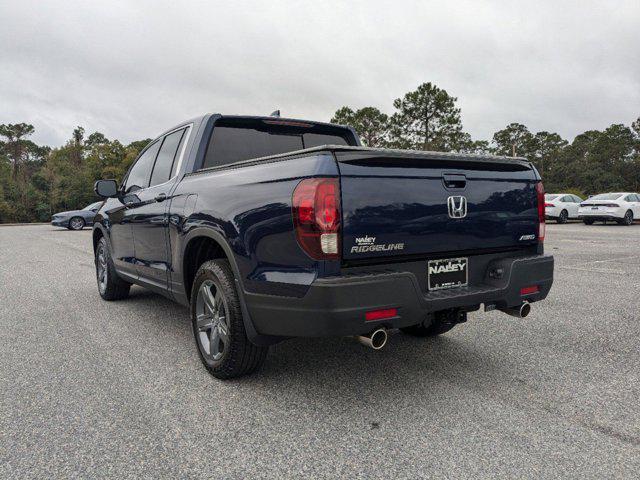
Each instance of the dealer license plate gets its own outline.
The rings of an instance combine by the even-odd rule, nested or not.
[[[429,290],[436,290],[459,287],[468,285],[468,257],[459,258],[432,260],[428,262],[428,286]]]

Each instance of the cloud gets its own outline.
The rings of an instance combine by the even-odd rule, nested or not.
[[[173,2],[145,1],[80,2],[65,1],[0,3],[0,42],[4,46],[0,59],[0,123],[28,121],[36,127],[35,141],[52,145],[63,144],[77,124],[123,141],[151,137],[184,119],[208,112],[239,114],[267,114],[279,107],[285,116],[326,120],[342,105],[357,107],[373,105],[391,113],[393,100],[429,80],[458,98],[465,128],[475,138],[490,138],[493,132],[516,120],[535,130],[555,131],[569,139],[585,130],[604,128],[612,123],[629,123],[640,115],[640,63],[638,59],[640,2],[408,2],[366,1]]]

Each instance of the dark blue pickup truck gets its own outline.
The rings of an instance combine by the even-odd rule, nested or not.
[[[553,257],[544,255],[544,190],[533,164],[521,158],[364,148],[352,128],[329,124],[272,117],[225,116],[214,114],[190,120],[166,131],[144,149],[119,186],[112,180],[96,181],[95,192],[106,200],[95,217],[93,240],[99,293],[106,301],[126,298],[131,284],[138,284],[190,307],[195,340],[203,363],[218,378],[232,378],[253,371],[264,361],[269,345],[291,337],[354,336],[375,349],[384,347],[389,328],[418,336],[438,335],[465,321],[469,311],[498,309],[521,318],[528,314],[531,303],[546,298],[553,281]]]

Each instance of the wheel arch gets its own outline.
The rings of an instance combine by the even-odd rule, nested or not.
[[[182,280],[187,302],[191,299],[193,281],[200,266],[208,260],[223,259],[228,261],[232,270],[243,316],[243,321],[249,340],[256,345],[265,346],[280,342],[282,338],[259,334],[256,330],[250,316],[246,303],[241,274],[232,249],[222,234],[209,228],[203,227],[192,230],[185,238],[181,255]]]
[[[198,269],[205,262],[209,260],[220,259],[224,259],[228,260],[235,275],[239,274],[237,267],[229,248],[224,248],[223,245],[227,243],[221,241],[213,235],[205,232],[200,232],[186,242],[182,257],[182,281],[187,299],[190,299],[192,284]]]
[[[107,239],[107,243],[110,249],[109,239],[106,233],[102,224],[98,223],[94,223],[93,225],[92,238],[93,250],[95,254],[97,247],[97,245],[101,238],[104,237]]]

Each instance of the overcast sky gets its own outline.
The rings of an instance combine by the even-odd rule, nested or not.
[[[555,131],[569,139],[587,129],[601,129],[613,123],[629,124],[640,115],[640,1],[459,2],[311,1],[202,1],[51,1],[0,0],[0,123],[29,122],[36,127],[35,141],[54,146],[62,144],[78,124],[124,142],[153,136],[184,119],[209,112],[233,114],[267,114],[279,108],[284,116],[326,121],[343,104],[356,108],[371,105],[391,114],[393,100],[429,80],[458,98],[465,130],[476,139],[486,139],[510,122],[522,122],[533,131]]]

